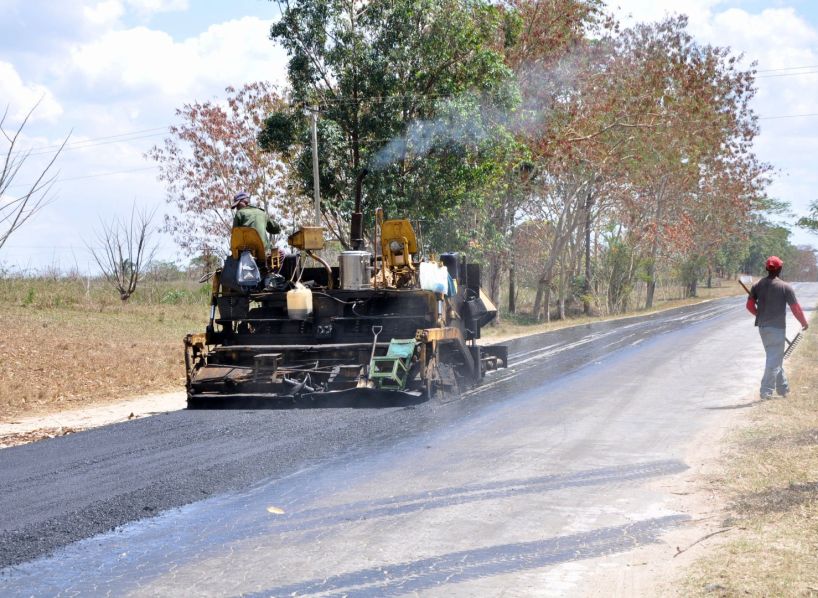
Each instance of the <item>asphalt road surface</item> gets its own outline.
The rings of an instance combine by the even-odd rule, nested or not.
[[[697,433],[724,417],[726,409],[752,401],[763,366],[763,349],[741,298],[728,298],[642,317],[600,323],[518,339],[510,344],[510,367],[490,375],[484,384],[456,401],[383,408],[188,411],[174,412],[0,451],[0,596],[102,595],[327,596],[519,596],[573,593],[601,557],[659,541],[661,534],[687,518],[666,507],[666,498],[651,482],[687,469],[684,457]],[[818,302],[818,284],[796,285],[801,304],[809,309]]]

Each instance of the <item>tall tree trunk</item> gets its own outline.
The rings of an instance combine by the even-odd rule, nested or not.
[[[593,204],[593,195],[590,189],[586,197],[585,210],[585,260],[583,310],[584,315],[590,315],[591,311],[591,278],[592,274],[591,267],[591,240],[592,216],[591,211]]]
[[[561,267],[559,276],[558,305],[558,320],[565,320],[566,315],[565,310],[566,281],[566,276],[565,269]]]
[[[545,308],[546,321],[550,321],[550,311],[551,283],[553,279],[553,271],[558,259],[569,261],[563,254],[566,245],[574,233],[581,211],[575,204],[578,195],[581,191],[582,184],[579,188],[575,188],[571,193],[565,194],[561,212],[553,229],[553,241],[549,249],[549,256],[540,276],[533,314],[535,318],[539,320],[540,309]]]
[[[494,304],[499,306],[500,283],[501,279],[503,260],[499,252],[495,252],[489,259],[490,270],[489,285],[489,297]]]
[[[544,303],[543,307],[544,311],[544,319],[547,323],[551,321],[550,314],[551,285],[551,281],[552,280],[548,279],[545,284],[544,297],[543,301]]]
[[[648,266],[648,276],[646,300],[645,305],[645,309],[650,309],[653,305],[656,283],[656,272],[655,261],[657,253],[657,248],[658,242],[654,240],[651,254],[652,258]]]
[[[541,277],[538,281],[537,291],[536,292],[535,299],[532,311],[532,317],[537,321],[541,320],[540,313],[541,315],[542,302],[545,294],[545,290],[548,282],[545,278]]]
[[[662,215],[663,196],[665,181],[663,181],[657,194],[656,201],[655,229],[651,252],[651,259],[648,268],[648,274],[647,293],[645,309],[650,309],[653,305],[656,283],[656,262],[658,257],[659,245],[659,231]]]
[[[513,235],[512,237],[512,250],[510,256],[509,272],[508,295],[508,311],[511,315],[516,313],[516,275],[515,254],[513,246]]]

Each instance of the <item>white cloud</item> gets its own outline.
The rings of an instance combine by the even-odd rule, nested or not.
[[[267,39],[269,23],[255,17],[245,17],[212,26],[198,36],[177,42],[167,33],[142,27],[110,31],[93,42],[78,46],[71,53],[73,68],[92,88],[101,93],[119,92],[123,87],[133,90],[151,91],[187,99],[196,94],[215,85],[221,87],[257,80],[283,81],[284,71],[283,52]]]
[[[83,15],[86,21],[92,25],[97,26],[103,26],[117,22],[124,12],[124,8],[122,4],[119,0],[105,0],[94,5],[83,7]]]
[[[637,22],[646,22],[662,20],[670,15],[683,14],[687,15],[693,29],[709,20],[712,14],[712,10],[719,5],[724,3],[724,0],[687,0],[683,4],[676,0],[612,0],[609,5],[624,25],[630,26]]]
[[[139,14],[144,15],[148,15],[156,13],[167,12],[184,11],[189,8],[188,0],[126,0],[127,4]]]
[[[104,0],[82,6],[82,13],[86,21],[93,26],[109,26],[118,23],[128,10],[139,18],[145,20],[158,13],[185,11],[189,8],[188,0]]]
[[[21,121],[39,100],[40,104],[29,120],[33,122],[38,120],[53,121],[62,114],[63,109],[52,93],[46,86],[34,83],[25,83],[21,78],[12,64],[0,60],[0,97],[4,103],[0,110],[5,110],[6,104],[9,108],[9,116],[12,121]]]

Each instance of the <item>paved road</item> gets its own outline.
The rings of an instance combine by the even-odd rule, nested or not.
[[[511,366],[457,402],[385,409],[177,412],[0,451],[0,569],[0,595],[54,595],[60,592],[159,594],[396,596],[417,591],[426,595],[541,595],[544,588],[567,591],[582,579],[554,579],[555,563],[593,563],[596,557],[649,543],[685,517],[666,508],[663,497],[648,482],[685,470],[684,455],[696,433],[723,416],[723,409],[747,401],[756,387],[763,352],[741,299],[731,298],[648,316],[575,328],[518,340],[511,345]],[[800,285],[798,292],[803,306],[818,302],[818,285]]]

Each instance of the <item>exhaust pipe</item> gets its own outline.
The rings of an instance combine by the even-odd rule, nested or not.
[[[355,204],[351,219],[350,238],[352,249],[358,251],[363,250],[364,246],[363,233],[363,218],[361,202],[362,188],[362,183],[363,179],[368,173],[368,169],[365,168],[361,170],[356,179],[355,188]]]

